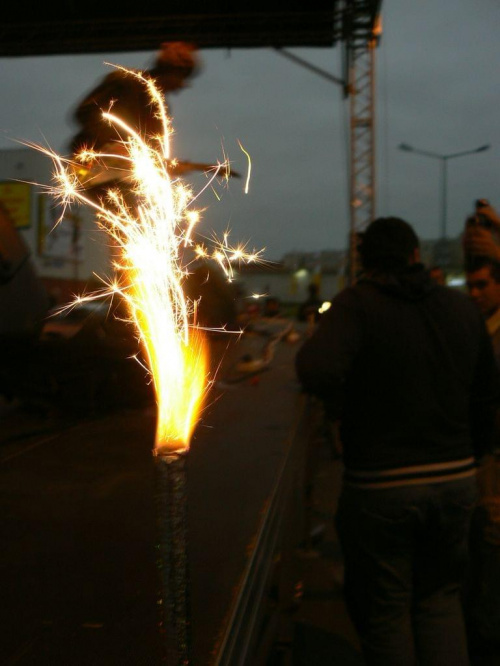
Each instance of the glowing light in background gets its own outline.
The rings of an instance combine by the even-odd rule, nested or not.
[[[158,415],[155,447],[158,452],[171,453],[187,450],[210,384],[207,348],[203,332],[196,324],[196,303],[184,297],[183,284],[189,273],[189,265],[199,257],[213,259],[223,269],[228,279],[232,279],[234,265],[240,261],[257,262],[262,251],[248,253],[244,246],[230,246],[227,232],[221,242],[214,235],[210,252],[204,244],[194,242],[195,228],[200,219],[199,212],[191,208],[199,193],[194,197],[191,189],[171,173],[176,162],[170,158],[170,137],[173,132],[162,95],[152,80],[141,73],[118,67],[123,71],[140,79],[148,89],[155,113],[162,121],[164,131],[161,136],[142,136],[109,110],[103,113],[103,120],[117,128],[117,150],[106,154],[85,150],[73,161],[61,157],[50,150],[34,144],[27,144],[47,154],[53,161],[55,186],[47,190],[61,202],[64,211],[71,203],[78,201],[91,207],[97,212],[97,224],[110,235],[119,249],[119,259],[114,264],[118,277],[112,281],[102,279],[103,289],[96,293],[78,297],[70,306],[117,294],[124,300],[146,354],[148,369],[152,376],[158,405]],[[87,195],[96,163],[101,169],[122,168],[127,188],[111,187],[96,201]],[[210,186],[220,173],[227,174],[229,166],[227,162],[215,165],[203,190]]]

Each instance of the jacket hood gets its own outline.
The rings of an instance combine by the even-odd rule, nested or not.
[[[422,264],[413,264],[406,271],[395,274],[372,273],[364,277],[361,281],[373,285],[382,291],[406,300],[420,300],[424,298],[438,287]]]

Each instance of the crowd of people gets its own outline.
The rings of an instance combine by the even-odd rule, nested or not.
[[[402,219],[390,217],[374,220],[360,238],[359,253],[363,270],[356,283],[340,291],[296,353],[296,372],[304,391],[321,400],[328,418],[340,434],[343,478],[335,523],[345,565],[344,592],[347,609],[357,631],[367,666],[438,666],[500,663],[500,487],[496,462],[500,444],[500,215],[486,202],[481,202],[476,215],[466,219],[463,241],[467,291],[446,286],[443,270],[422,265],[418,238],[412,226]]]

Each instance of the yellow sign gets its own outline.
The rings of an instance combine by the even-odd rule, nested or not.
[[[28,183],[8,182],[0,182],[0,201],[7,212],[12,222],[17,228],[28,227],[31,225],[31,187]]]

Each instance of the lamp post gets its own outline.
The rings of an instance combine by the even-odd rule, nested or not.
[[[447,154],[441,154],[431,151],[417,149],[412,146],[405,143],[400,143],[399,149],[410,152],[437,159],[441,162],[441,236],[442,240],[446,240],[447,230],[447,164],[450,159],[457,158],[476,153],[483,152],[489,149],[489,144],[483,145],[475,149]]]

